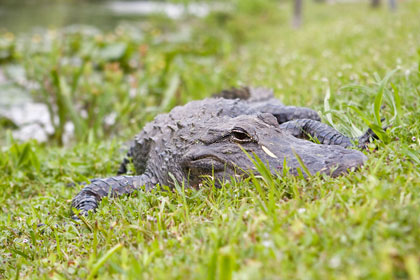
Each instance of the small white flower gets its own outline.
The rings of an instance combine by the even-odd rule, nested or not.
[[[154,217],[149,215],[147,215],[147,220],[150,221],[155,222],[158,220]]]
[[[334,257],[330,259],[329,266],[332,268],[338,268],[341,264],[341,260],[339,256],[334,256]]]
[[[273,247],[273,245],[274,245],[272,240],[264,240],[263,242],[262,240],[262,245],[267,248]]]

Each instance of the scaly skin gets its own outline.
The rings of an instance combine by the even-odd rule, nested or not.
[[[112,196],[119,196],[125,194],[129,194],[143,186],[145,186],[146,191],[152,188],[151,184],[150,186],[151,179],[145,174],[138,176],[119,176],[102,179],[92,179],[89,185],[83,188],[73,200],[71,206],[77,209],[81,209],[85,212],[89,210],[93,210],[97,208],[100,201],[103,197],[111,195]]]
[[[120,176],[102,179],[94,179],[73,199],[72,206],[84,213],[95,209],[104,196],[117,196],[130,193],[145,186],[146,192],[157,184],[174,186],[173,179],[188,186],[198,187],[204,176],[213,176],[218,185],[234,176],[247,176],[247,171],[256,169],[243,150],[256,155],[263,161],[267,163],[273,173],[278,173],[282,171],[285,158],[291,174],[298,174],[298,168],[302,169],[295,155],[298,154],[311,174],[320,173],[338,176],[361,166],[367,157],[359,151],[345,148],[353,146],[351,139],[321,122],[317,113],[311,109],[284,105],[273,97],[272,91],[261,88],[243,88],[222,91],[217,97],[191,102],[183,106],[175,107],[170,113],[158,115],[153,121],[147,124],[135,138],[128,154],[132,159],[138,176]],[[118,173],[125,173],[128,159],[124,159]],[[321,144],[316,144],[306,140],[308,137],[317,138]],[[367,142],[369,137],[365,136],[362,140]]]

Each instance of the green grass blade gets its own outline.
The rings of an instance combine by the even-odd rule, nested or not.
[[[401,103],[401,99],[399,94],[399,90],[397,86],[394,85],[396,84],[391,83],[391,86],[393,90],[393,94],[394,108],[394,117],[396,121],[396,125],[399,125],[401,122],[400,117],[401,119],[402,114]]]
[[[382,123],[381,122],[380,110],[381,110],[383,95],[383,89],[381,88],[377,93],[375,98],[374,105],[374,115],[376,122],[380,127]]]
[[[292,150],[295,156],[302,168],[309,178],[311,178],[313,176],[309,170],[304,163],[302,159],[292,147]]]
[[[325,117],[327,121],[330,125],[334,127],[334,125],[331,114],[331,109],[329,101],[331,96],[330,87],[328,86],[325,94],[324,101],[324,105]]]
[[[117,244],[106,252],[94,265],[92,269],[87,278],[88,280],[93,279],[98,272],[99,270],[110,257],[124,246],[121,244]]]
[[[381,109],[384,92],[388,83],[389,79],[398,71],[398,69],[394,69],[386,74],[386,76],[379,83],[379,88],[376,94],[374,104],[374,115],[376,120],[376,124],[380,126],[382,126],[380,111]]]
[[[164,111],[169,105],[171,101],[174,97],[180,85],[181,80],[179,75],[175,74],[170,79],[169,84],[165,91],[163,95],[163,99],[161,105],[160,103],[160,107],[159,111]]]
[[[30,148],[30,147],[29,143],[25,143],[24,145],[23,143],[23,148],[21,153],[20,154],[18,161],[18,166],[21,166],[29,160]]]
[[[85,123],[78,113],[74,103],[71,99],[71,90],[64,78],[60,76],[57,69],[54,69],[51,74],[53,78],[54,84],[57,90],[57,102],[58,112],[60,124],[60,131],[61,138],[63,132],[64,126],[67,121],[67,117],[69,117],[73,123],[75,128],[75,132],[79,139],[86,133],[87,127]]]
[[[407,147],[406,148],[402,148],[402,149],[407,156],[411,159],[418,165],[420,165],[420,157],[418,156],[418,152],[414,151],[414,150]]]
[[[382,142],[387,143],[389,142],[389,137],[383,129],[382,127],[370,121],[368,116],[364,113],[354,106],[351,106],[350,104],[349,108],[350,108],[358,114],[362,119],[374,132],[379,138]]]
[[[341,87],[340,86],[340,90],[355,90],[353,89],[359,90],[365,93],[369,94],[373,94],[376,92],[373,89],[367,86],[360,85],[356,84],[347,84],[349,85],[345,85]]]

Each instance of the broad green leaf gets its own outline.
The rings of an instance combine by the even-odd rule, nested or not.
[[[123,42],[118,42],[120,43],[113,43],[109,44],[99,51],[99,54],[100,58],[106,61],[115,61],[121,59],[124,55],[126,51],[127,47],[127,44]]]

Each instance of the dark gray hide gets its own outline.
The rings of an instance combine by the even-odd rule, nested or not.
[[[362,152],[347,148],[353,146],[351,139],[322,123],[317,113],[311,109],[284,105],[278,100],[274,98],[271,91],[263,88],[245,88],[222,91],[218,97],[191,102],[183,106],[175,107],[170,113],[158,115],[153,121],[145,125],[142,131],[136,136],[128,154],[132,159],[138,176],[119,176],[102,179],[94,179],[73,199],[72,206],[85,212],[96,208],[103,196],[118,195],[130,193],[144,186],[147,191],[157,184],[173,186],[173,178],[187,186],[197,187],[205,176],[214,176],[217,183],[226,180],[233,176],[246,176],[247,171],[255,169],[252,163],[243,150],[251,154],[256,154],[262,161],[267,163],[273,173],[281,173],[285,158],[291,174],[297,174],[297,169],[301,167],[295,155],[298,154],[311,174],[320,173],[337,176],[359,167],[364,163],[366,157]],[[307,140],[308,137],[317,138],[321,144],[316,144]],[[121,174],[125,171],[125,166],[128,161],[125,159],[120,169]]]

